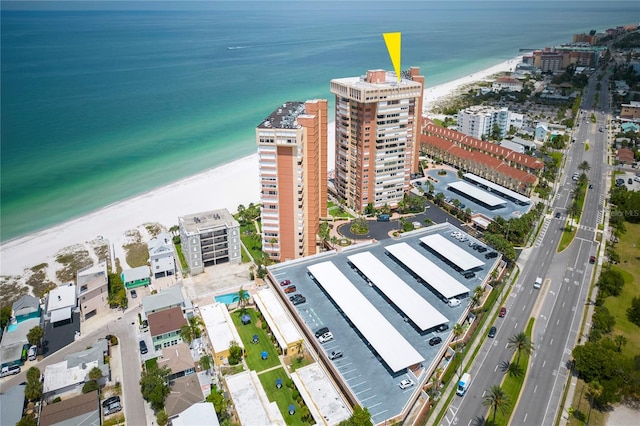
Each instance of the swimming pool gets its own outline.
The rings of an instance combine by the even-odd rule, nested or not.
[[[231,293],[218,296],[215,297],[215,301],[221,303],[223,303],[227,305],[237,302],[238,291],[234,293]],[[248,296],[248,292],[244,289],[244,294]]]

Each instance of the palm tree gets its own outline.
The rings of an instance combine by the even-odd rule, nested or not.
[[[202,333],[202,327],[204,327],[204,325],[203,321],[200,317],[196,316],[194,316],[189,318],[188,323],[189,321],[189,327],[191,328],[194,340],[196,338],[197,338],[201,337]]]
[[[457,323],[456,323],[453,328],[453,331],[454,341],[464,334],[464,328],[461,324]]]
[[[489,389],[487,394],[484,398],[483,405],[494,409],[492,424],[493,423],[495,426],[495,420],[498,409],[504,414],[508,407],[510,403],[509,399],[505,391],[498,385],[494,385]]]
[[[174,237],[179,235],[179,227],[178,225],[174,225],[169,228],[169,232],[170,232],[173,237],[174,235]]]
[[[585,160],[586,161],[582,161],[578,167],[578,169],[584,172],[586,172],[590,170],[590,166],[589,162]]]
[[[245,311],[245,307],[248,302],[249,298],[249,296],[248,292],[243,289],[243,287],[241,287],[237,294],[234,297],[234,301],[237,301],[242,313],[246,312]]]
[[[589,412],[586,423],[588,425],[590,420],[590,416],[591,410],[595,403],[595,400],[599,398],[602,394],[603,388],[598,381],[594,381],[588,384],[587,395],[590,400]]]
[[[517,354],[517,360],[516,362],[519,366],[519,361],[521,353],[530,354],[534,349],[533,345],[530,339],[524,332],[520,332],[510,338],[509,338],[507,346],[516,350]]]
[[[183,341],[190,344],[193,340],[194,336],[192,328],[188,325],[185,325],[180,328],[180,336]]]
[[[480,305],[480,302],[484,293],[484,291],[481,286],[477,286],[474,290],[474,293],[471,299],[471,302],[472,308]]]
[[[204,370],[207,371],[211,368],[211,355],[207,354],[206,354],[202,356],[201,356],[199,360],[200,367]]]
[[[301,339],[296,345],[295,347],[298,355],[298,360],[302,360],[302,359],[304,356],[304,343]]]

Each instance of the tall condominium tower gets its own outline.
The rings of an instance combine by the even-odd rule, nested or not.
[[[370,202],[376,209],[387,204],[394,208],[408,190],[411,173],[419,170],[419,144],[418,139],[422,105],[424,77],[419,75],[419,68],[414,67],[403,73],[399,82],[395,73],[378,70],[367,71],[366,76],[335,79],[331,80],[331,92],[336,95],[335,112],[336,139],[335,162],[335,186],[337,193],[349,207],[361,213]]]
[[[302,257],[316,253],[316,238],[319,228],[319,218],[327,216],[327,100],[311,100],[304,102],[288,102],[279,107],[256,128],[259,159],[262,207],[261,211],[263,251],[269,254],[271,259],[281,261]]]

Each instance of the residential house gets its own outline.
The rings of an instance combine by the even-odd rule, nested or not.
[[[28,332],[33,328],[41,325],[41,318],[32,318],[17,322],[12,322],[7,326],[0,342],[0,358],[2,366],[13,365],[22,365],[27,358],[27,351],[29,347],[27,336]]]
[[[0,425],[16,425],[22,417],[25,406],[25,395],[24,395],[26,384],[18,384],[7,389],[3,388],[2,393],[0,393]]]
[[[110,373],[109,364],[105,363],[105,358],[108,354],[108,343],[106,339],[99,339],[87,349],[65,356],[65,360],[54,364],[47,365],[43,373],[43,397],[48,400],[51,400],[58,396],[63,396],[80,393],[84,384],[89,380],[89,372],[96,367],[102,371],[102,377],[99,381],[99,384],[104,384],[110,380]]]
[[[47,298],[46,319],[50,321],[53,324],[67,322],[72,320],[72,314],[77,310],[77,286],[71,282],[57,287],[49,292]]]
[[[152,313],[147,316],[151,335],[155,350],[157,351],[167,347],[176,345],[182,342],[180,334],[180,329],[184,326],[188,324],[180,306],[171,308]]]
[[[511,150],[519,153],[524,154],[525,150],[524,146],[521,145],[510,140],[505,139],[500,142],[500,146]]]
[[[535,127],[534,140],[544,142],[546,141],[548,136],[549,136],[549,127],[548,123],[543,123],[541,122]]]
[[[620,148],[617,152],[616,158],[619,164],[633,164],[635,160],[634,159],[634,154],[632,150],[628,148]]]
[[[13,303],[12,308],[12,323],[19,323],[23,321],[35,318],[40,318],[41,312],[40,300],[32,295],[26,294]]]
[[[189,300],[184,297],[181,285],[175,285],[161,290],[155,294],[143,297],[142,299],[144,314],[147,316],[152,313],[176,307],[180,307],[187,316],[188,317],[192,315],[193,306]]]
[[[212,346],[213,357],[215,365],[223,365],[228,362],[229,352],[231,341],[235,342],[243,349],[243,343],[237,331],[225,304],[221,303],[215,303],[210,305],[201,306],[199,310],[209,338]]]
[[[108,283],[107,264],[105,259],[94,265],[77,272],[77,297],[81,315],[81,320],[84,321],[100,313],[104,313],[109,311],[108,294]]]
[[[208,402],[202,402],[194,404],[174,417],[171,421],[172,426],[219,426],[219,422],[217,416],[214,406]]]
[[[495,93],[503,90],[511,92],[514,91],[518,92],[522,91],[523,87],[523,83],[517,79],[507,76],[503,76],[494,81],[492,85],[492,89]]]
[[[200,384],[196,375],[193,374],[175,379],[170,382],[170,392],[165,401],[165,411],[170,419],[180,414],[193,405],[204,401],[204,396],[201,389]]]
[[[537,144],[533,141],[521,138],[516,136],[511,139],[511,142],[518,144],[522,146],[527,150],[531,151],[535,151],[537,148]]]
[[[101,425],[101,418],[100,401],[98,392],[97,390],[52,404],[45,405],[42,407],[39,419],[39,426],[97,426]]]
[[[175,253],[172,238],[170,234],[166,232],[162,232],[148,242],[149,254],[149,260],[151,267],[151,271],[154,278],[158,278],[175,275],[176,271]]]
[[[157,360],[158,367],[167,367],[172,371],[169,380],[171,381],[181,377],[190,375],[195,373],[195,365],[188,343],[180,343],[173,346],[162,348],[162,355]]]
[[[620,117],[628,119],[640,119],[640,101],[632,101],[627,104],[621,104],[621,108]]]
[[[228,262],[234,264],[241,264],[240,233],[240,225],[227,209],[221,209],[183,216],[178,218],[183,253],[191,274],[195,275],[204,272],[204,267]]]
[[[122,272],[121,277],[126,289],[131,289],[143,286],[148,286],[150,283],[150,276],[149,267],[145,265],[131,269],[125,270]]]

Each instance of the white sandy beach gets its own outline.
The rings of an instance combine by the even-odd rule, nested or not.
[[[0,248],[0,275],[21,275],[24,269],[45,262],[52,268],[55,262],[54,256],[61,248],[95,239],[101,236],[117,247],[124,241],[124,233],[145,223],[159,223],[168,228],[178,223],[177,216],[215,209],[225,208],[234,213],[239,204],[259,203],[258,164],[257,153],[233,162],[109,206],[87,215],[35,233],[6,242]],[[453,81],[425,89],[424,102],[426,108],[438,100],[455,93],[458,88],[495,74],[513,69],[519,61],[518,57]],[[333,170],[334,158],[334,124],[329,122],[329,150],[328,168]]]

